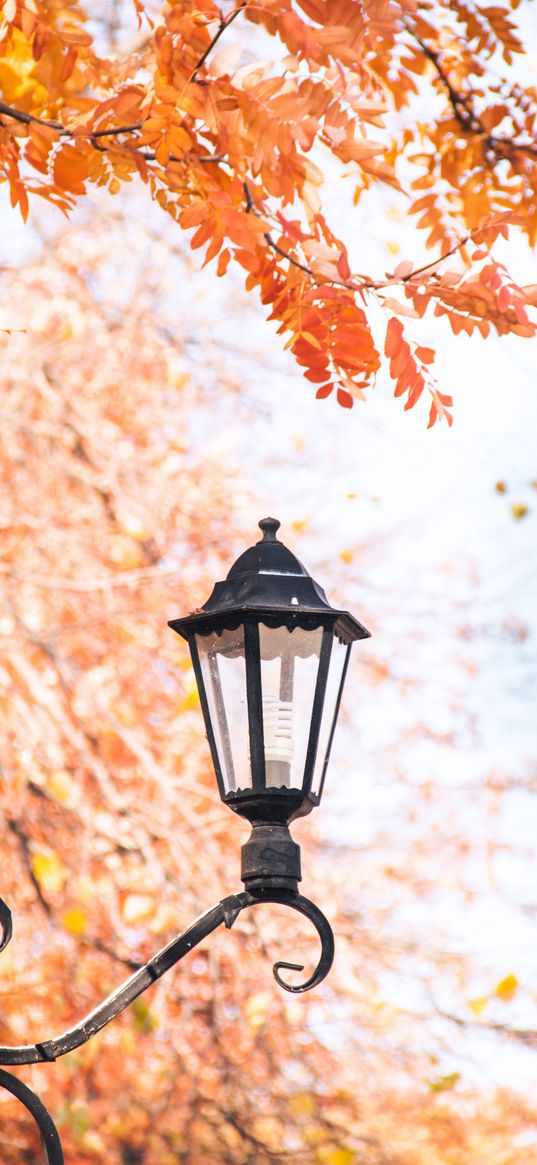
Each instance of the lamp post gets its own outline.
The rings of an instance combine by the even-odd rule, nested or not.
[[[263,902],[283,903],[309,918],[320,936],[321,954],[314,972],[302,983],[290,984],[280,975],[283,968],[302,972],[303,966],[280,961],[272,968],[278,984],[290,992],[304,992],[325,978],[333,962],[334,944],[331,927],[319,908],[297,891],[301,879],[300,852],[289,831],[289,822],[306,814],[320,802],[352,642],[370,634],[350,613],[330,607],[323,590],[277,537],[280,522],[269,517],[259,523],[263,538],[239,557],[224,582],[217,583],[208,601],[196,612],[169,624],[189,645],[220,795],[225,804],[252,824],[252,833],[242,850],[241,876],[245,889],[221,900],[139,969],[78,1024],[54,1038],[19,1047],[0,1047],[0,1064],[17,1065],[52,1061],[85,1043],[221,924],[230,928],[242,910]],[[26,1085],[11,1074],[0,1069],[0,1083],[26,1106],[38,1124],[48,1165],[63,1165],[63,1154],[57,1129],[43,1104]],[[0,898],[0,951],[11,939],[11,913]]]

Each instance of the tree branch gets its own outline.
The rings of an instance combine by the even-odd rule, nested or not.
[[[293,266],[307,274],[317,286],[327,285],[340,287],[348,291],[367,290],[376,293],[393,284],[403,285],[416,277],[436,267],[448,258],[462,249],[472,239],[470,234],[458,241],[454,246],[437,258],[413,270],[406,275],[397,277],[393,276],[381,281],[372,280],[357,274],[352,281],[342,281],[326,278],[320,279],[311,268],[294,257],[277,243],[269,232],[265,232],[263,236],[270,247],[278,254],[284,258]],[[247,207],[247,212],[259,213],[255,206],[248,182],[244,181],[243,185]]]
[[[70,139],[78,139],[84,136],[79,132],[74,131],[58,122],[47,120],[14,108],[0,101],[0,115],[3,114],[26,126],[34,124],[46,128],[54,130],[60,137]],[[143,128],[143,121],[129,125],[94,131],[88,128],[87,136],[94,144],[96,149],[103,153],[107,152],[107,147],[99,144],[100,139],[128,134],[134,134]],[[198,162],[204,164],[217,164],[226,160],[223,154],[216,155],[199,155],[194,159]],[[146,162],[156,161],[156,154],[150,151],[145,152],[141,151],[140,155]],[[173,162],[188,164],[185,158],[170,154],[168,159]]]
[[[434,1003],[435,1012],[443,1018],[461,1028],[477,1031],[482,1030],[495,1032],[522,1043],[530,1047],[537,1047],[537,1030],[529,1029],[515,1028],[500,1022],[482,1020],[476,1021],[462,1017],[444,1010]]]
[[[70,138],[81,135],[75,135],[74,131],[58,122],[41,118],[36,115],[19,110],[0,101],[0,113],[10,117],[22,124],[27,125],[35,124],[45,128],[51,128],[61,136]],[[94,131],[88,129],[88,136],[93,139],[133,133],[142,129],[143,121],[129,125]]]
[[[403,276],[388,278],[385,282],[370,283],[366,285],[373,289],[379,290],[393,283],[403,285],[407,283],[416,277],[433,269],[444,261],[464,248],[472,240],[471,233],[460,240],[438,258],[410,271],[407,275]]]
[[[526,153],[533,157],[537,157],[537,146],[530,142],[526,143],[517,141],[507,137],[493,135],[488,132],[480,117],[475,112],[469,98],[461,94],[453,85],[440,60],[440,53],[436,51],[426,42],[422,38],[409,20],[405,19],[403,23],[407,30],[419,45],[425,57],[430,61],[446,91],[456,119],[465,133],[482,136],[486,146],[495,153],[500,160],[507,159],[514,165],[511,155],[520,152]]]
[[[278,244],[274,240],[269,232],[264,232],[263,236],[268,245],[278,254],[287,260],[289,264],[300,270],[309,276],[316,285],[320,286],[324,283],[332,283],[336,281],[328,280],[319,280],[311,268],[298,260]],[[248,213],[260,214],[256,208],[248,182],[244,180],[243,185]],[[348,286],[342,283],[338,286],[346,287]]]

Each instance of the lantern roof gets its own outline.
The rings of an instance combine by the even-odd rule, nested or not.
[[[210,597],[202,607],[186,618],[170,621],[169,626],[186,638],[199,629],[203,633],[209,621],[211,625],[219,618],[234,617],[234,621],[245,613],[273,616],[288,615],[296,626],[300,621],[300,615],[331,618],[337,622],[348,641],[370,637],[370,632],[348,612],[332,608],[323,589],[309,574],[297,557],[276,537],[281,523],[276,519],[268,517],[259,522],[263,537],[254,545],[242,553],[231,568],[225,581],[216,583]]]

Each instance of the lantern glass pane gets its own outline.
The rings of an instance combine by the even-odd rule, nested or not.
[[[339,705],[339,701],[345,664],[351,646],[342,642],[338,637],[334,636],[332,647],[317,750],[312,783],[312,793],[318,797],[320,794]]]
[[[196,641],[212,728],[219,759],[226,793],[251,787],[252,783],[248,744],[248,719],[246,673],[244,641],[244,626],[232,631],[212,632],[208,635],[196,635]]]
[[[291,631],[286,627],[270,628],[261,623],[259,627],[264,743],[266,779],[266,787],[302,789],[323,632],[321,627],[311,630],[296,628]]]

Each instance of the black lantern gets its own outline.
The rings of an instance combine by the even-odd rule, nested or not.
[[[250,841],[243,849],[243,879],[249,888],[295,888],[300,875],[299,852],[288,831],[288,822],[309,812],[320,802],[352,641],[369,637],[369,631],[348,612],[331,608],[323,591],[293,554],[275,537],[281,523],[269,517],[259,523],[264,538],[242,554],[202,608],[185,618],[171,621],[168,625],[189,642],[210,747],[222,800],[254,826]]]

